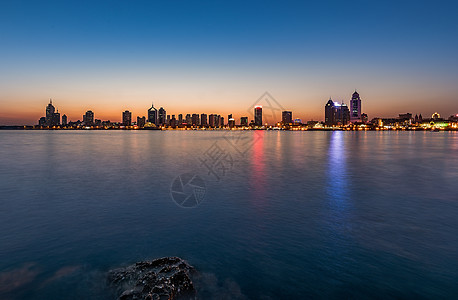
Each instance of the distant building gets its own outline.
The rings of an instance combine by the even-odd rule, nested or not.
[[[225,123],[225,121],[224,117],[223,117],[219,115],[218,114],[219,120],[219,127],[224,127]]]
[[[282,114],[282,124],[285,125],[294,123],[291,121],[293,120],[292,117],[292,112],[290,111],[283,111]]]
[[[178,124],[180,124],[180,126],[183,122],[183,114],[179,114],[178,117]]]
[[[400,122],[400,123],[409,124],[409,126],[412,122],[412,114],[410,113],[406,113],[404,114],[399,114],[399,118],[398,118]]]
[[[127,110],[122,113],[122,124],[125,126],[131,126],[132,122],[132,115],[130,111]]]
[[[201,114],[200,117],[200,122],[201,126],[208,126],[207,115],[208,114]]]
[[[362,113],[361,115],[361,119],[362,123],[367,123],[368,121],[368,115],[366,113]]]
[[[212,127],[217,127],[217,115],[215,114],[210,114],[209,117],[209,126]]]
[[[51,126],[56,126],[60,125],[60,114],[57,110],[57,112],[53,113],[52,117]]]
[[[341,105],[337,102],[335,102],[331,99],[329,99],[325,106],[325,126],[347,125],[350,119],[350,111],[347,105],[343,103]]]
[[[158,125],[165,125],[166,123],[166,110],[162,107],[161,107],[158,112]]]
[[[228,124],[229,128],[234,128],[235,126],[235,119],[233,118],[229,118],[228,120]]]
[[[199,122],[200,124],[199,119],[199,115],[197,114],[192,114],[192,118],[191,121],[193,126],[198,126],[200,125]]]
[[[325,107],[325,125],[330,126],[336,125],[335,124],[335,118],[334,103],[331,98],[330,98],[326,104]]]
[[[55,112],[55,108],[52,103],[52,99],[50,99],[50,101],[46,108],[46,113],[45,117],[46,121],[46,126],[52,126],[53,120],[53,116]]]
[[[260,105],[256,105],[254,108],[254,122],[255,126],[262,126],[262,106]]]
[[[92,126],[94,123],[94,115],[93,111],[89,110],[83,116],[83,124],[86,126]]]
[[[186,114],[186,122],[189,126],[190,124],[191,126],[192,122],[191,114]]]
[[[65,126],[69,123],[68,122],[66,114],[65,113],[62,117],[62,125]]]
[[[151,108],[148,109],[148,122],[157,125],[158,123],[158,112],[156,108],[155,108],[153,104],[152,104]]]
[[[361,99],[359,93],[358,94],[356,90],[352,95],[352,99],[350,101],[350,120],[352,123],[357,122],[361,122]]]
[[[172,115],[170,122],[170,123],[169,125],[174,128],[177,126],[177,121],[175,115]]]
[[[146,118],[145,116],[141,117],[137,116],[137,120],[136,125],[139,127],[144,127],[146,123]]]
[[[41,126],[46,126],[46,117],[41,117],[39,120],[38,125]]]
[[[248,117],[241,117],[240,121],[240,125],[243,127],[247,127],[248,125]]]

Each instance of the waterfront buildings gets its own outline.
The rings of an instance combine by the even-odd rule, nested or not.
[[[130,111],[127,110],[122,113],[122,125],[127,126],[131,126],[132,122],[132,115]]]
[[[361,99],[359,93],[355,90],[350,101],[350,121],[353,123],[357,122],[361,122]]]
[[[292,124],[293,122],[292,116],[292,112],[290,111],[283,111],[282,114],[282,124],[285,125]]]
[[[248,117],[241,117],[240,121],[240,125],[243,127],[248,127]]]
[[[56,113],[56,109],[52,103],[52,99],[50,99],[50,101],[45,110],[45,116],[40,118],[38,124],[41,126],[46,126],[51,127],[60,125],[60,113],[57,111]]]
[[[343,103],[341,104],[337,102],[335,102],[330,98],[326,104],[325,107],[325,126],[347,125],[350,119],[350,113],[349,109],[347,105]]]
[[[90,126],[94,125],[94,115],[93,111],[89,110],[83,115],[83,124],[86,126]]]
[[[262,126],[262,106],[260,105],[256,105],[254,108],[254,125],[260,127]]]
[[[139,127],[144,127],[146,123],[146,119],[145,116],[141,117],[137,116],[137,120],[136,125]]]
[[[153,102],[151,108],[148,109],[148,122],[153,124],[156,125],[158,124],[158,112],[156,108],[155,109]]]
[[[157,126],[158,125],[162,126],[166,124],[166,110],[162,107],[161,107],[158,112],[158,122]]]
[[[208,126],[207,115],[208,114],[201,114],[200,117],[201,121],[200,124],[201,122],[201,126]]]

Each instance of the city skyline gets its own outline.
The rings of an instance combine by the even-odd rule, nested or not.
[[[256,101],[252,109],[252,114],[247,110],[248,116],[235,117],[229,113],[226,120],[223,115],[217,114],[196,113],[176,114],[170,113],[162,106],[158,109],[152,103],[145,116],[136,115],[136,123],[130,110],[122,111],[122,122],[108,120],[96,119],[93,110],[88,110],[82,116],[82,120],[68,120],[66,113],[61,115],[51,99],[45,108],[45,115],[39,118],[37,125],[29,126],[12,126],[18,129],[146,129],[220,129],[258,129],[303,130],[314,129],[367,130],[413,130],[422,129],[437,130],[441,129],[456,130],[458,123],[458,113],[444,118],[437,112],[433,113],[430,118],[421,114],[401,113],[396,117],[384,118],[376,117],[369,120],[368,115],[362,112],[362,99],[356,89],[352,96],[349,107],[344,101],[340,103],[330,98],[324,106],[324,121],[306,120],[293,117],[293,111],[286,110],[267,92]],[[267,104],[263,110],[263,100]]]
[[[252,101],[267,90],[286,108],[302,119],[323,120],[321,101],[330,98],[348,103],[355,88],[365,96],[364,112],[373,117],[389,117],[408,111],[429,116],[436,111],[443,115],[455,114],[458,110],[458,73],[456,13],[458,3],[446,0],[439,5],[425,1],[417,1],[414,5],[407,1],[396,2],[396,10],[388,3],[369,3],[354,1],[327,1],[316,3],[262,1],[242,2],[176,2],[172,3],[140,1],[134,3],[93,1],[86,5],[41,0],[40,4],[30,1],[13,1],[1,5],[4,15],[1,19],[3,46],[0,50],[0,125],[35,124],[44,99],[54,98],[70,119],[76,119],[86,110],[99,111],[102,119],[120,120],[119,111],[129,110],[135,115],[143,114],[143,108],[153,101],[168,107],[168,111],[217,111],[222,114],[242,115]]]

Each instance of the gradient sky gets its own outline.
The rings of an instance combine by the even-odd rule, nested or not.
[[[266,91],[270,92],[284,108],[293,111],[293,116],[308,120],[323,120],[325,102],[331,97],[335,100],[348,102],[355,88],[363,99],[363,110],[370,118],[395,116],[403,112],[420,113],[427,117],[436,111],[447,117],[458,112],[458,5],[456,1],[220,1],[137,1],[35,1],[1,0],[0,8],[0,124],[36,124],[50,98],[62,114],[67,114],[70,120],[78,120],[86,110],[93,110],[97,119],[119,121],[123,110],[132,110],[133,117],[145,115],[153,100],[156,107],[164,106],[168,114],[205,113],[233,114],[238,119]]]

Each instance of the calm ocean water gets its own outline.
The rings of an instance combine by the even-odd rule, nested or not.
[[[274,132],[254,131],[237,133],[192,131],[0,131],[0,299],[110,299],[105,275],[108,270],[141,260],[167,256],[180,256],[196,267],[201,275],[198,283],[199,295],[204,299],[296,299],[305,298],[330,299],[351,298],[408,299],[457,298],[458,292],[458,132]],[[204,200],[196,208],[182,208],[173,201],[170,192],[172,181],[183,172],[198,175],[205,181],[206,191]],[[207,167],[217,155],[225,159]]]

